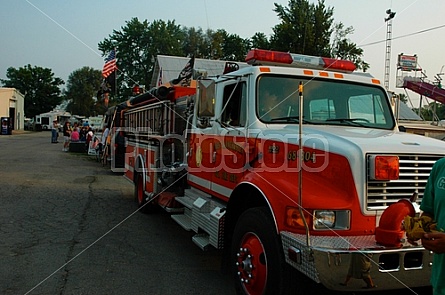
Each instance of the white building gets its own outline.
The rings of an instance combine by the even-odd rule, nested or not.
[[[40,125],[41,126],[41,130],[51,130],[53,125],[53,120],[57,120],[60,126],[61,127],[67,120],[71,120],[72,115],[68,112],[62,111],[50,111],[52,112],[43,113],[35,116],[35,123]]]
[[[24,95],[20,93],[17,89],[13,88],[0,88],[0,117],[9,117],[10,126],[12,130],[24,130],[24,120],[25,116],[24,109]]]

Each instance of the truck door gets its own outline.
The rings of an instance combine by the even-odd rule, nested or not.
[[[222,99],[217,100],[216,112],[215,137],[212,166],[213,165],[215,169],[212,175],[212,181],[211,188],[213,192],[223,197],[229,197],[231,192],[243,175],[246,164],[246,148],[247,144],[246,140],[247,128],[247,92],[246,82],[241,79],[235,81],[231,80],[223,83],[223,87],[217,88],[224,93],[217,93],[219,99],[222,94]]]

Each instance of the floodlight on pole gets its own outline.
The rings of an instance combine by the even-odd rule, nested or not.
[[[391,49],[392,29],[392,20],[395,16],[395,14],[397,14],[390,9],[386,10],[387,17],[383,20],[387,23],[386,41],[386,45],[385,66],[385,74],[384,85],[387,90],[389,90],[389,83],[390,69]]]

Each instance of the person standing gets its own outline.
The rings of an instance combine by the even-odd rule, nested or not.
[[[421,240],[424,248],[434,253],[433,259],[432,272],[430,281],[433,288],[433,295],[445,295],[445,232],[443,232],[445,228],[445,158],[442,158],[434,164],[426,185],[420,208],[423,212],[422,215],[427,215],[437,222],[437,227],[438,232],[424,234]]]
[[[71,142],[79,142],[80,140],[80,134],[78,130],[78,128],[74,128],[71,132],[71,136],[70,138]]]
[[[86,151],[88,152],[92,147],[92,142],[94,134],[92,128],[90,127],[88,127],[88,130],[86,138]]]
[[[66,121],[63,127],[64,144],[63,148],[62,152],[63,151],[67,152],[69,150],[69,146],[71,133],[72,130],[71,129],[70,122],[68,121]]]
[[[51,134],[51,143],[58,143],[58,131],[59,125],[57,120],[54,120],[52,125]]]

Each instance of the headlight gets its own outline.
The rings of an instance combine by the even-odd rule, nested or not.
[[[350,210],[314,210],[313,217],[313,224],[315,230],[337,229],[345,230],[350,228]]]
[[[333,228],[335,224],[336,216],[334,211],[321,211],[318,210],[314,211],[314,228],[316,229],[320,229]]]

